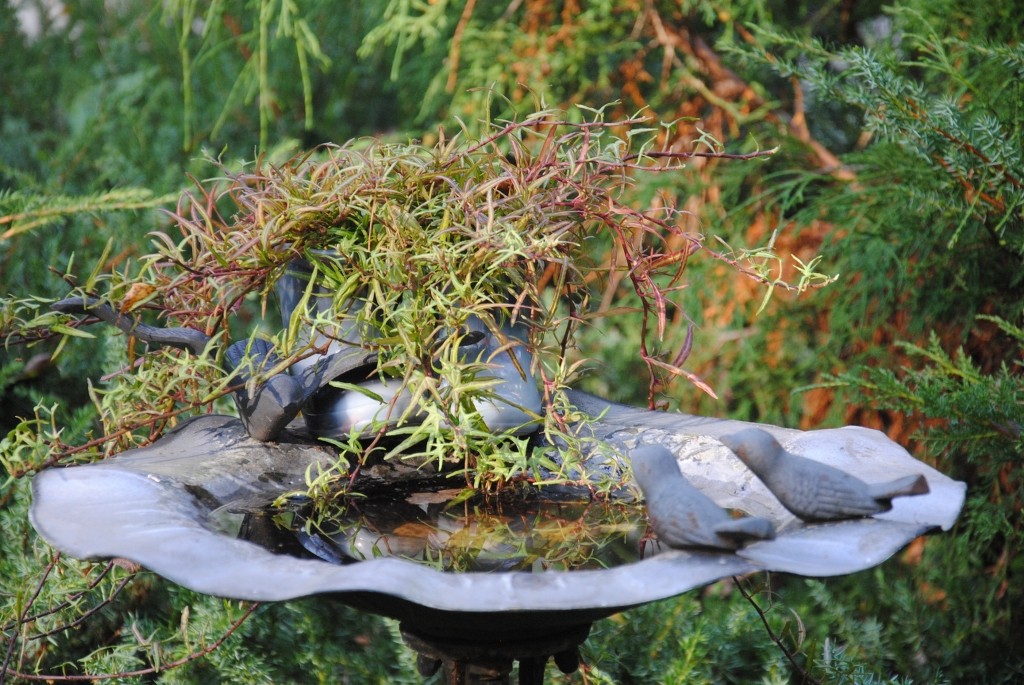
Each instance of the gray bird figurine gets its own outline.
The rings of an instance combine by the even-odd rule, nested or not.
[[[774,526],[768,519],[751,517],[735,518],[692,485],[681,473],[675,456],[663,446],[649,445],[632,449],[631,456],[634,475],[645,497],[649,519],[660,542],[675,548],[706,548],[734,550],[751,540],[775,538]]]
[[[837,468],[787,452],[768,432],[755,428],[749,428],[733,434],[719,437],[720,441],[733,452],[748,466],[787,509],[802,520],[816,522],[865,517],[891,509],[893,497],[929,493],[929,487],[924,475],[910,475],[885,483],[869,484]]]

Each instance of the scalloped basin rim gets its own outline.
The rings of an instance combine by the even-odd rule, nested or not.
[[[776,539],[751,545],[736,554],[671,550],[635,563],[602,570],[490,573],[448,573],[400,559],[384,558],[344,566],[274,554],[259,546],[204,527],[205,518],[216,506],[243,496],[257,497],[296,489],[309,465],[331,459],[328,449],[299,442],[267,445],[248,440],[237,421],[220,417],[201,417],[148,447],[130,451],[101,463],[45,471],[34,477],[31,521],[43,538],[74,558],[125,557],[172,581],[198,592],[235,599],[279,601],[326,593],[357,596],[375,594],[381,603],[367,608],[385,615],[402,614],[406,603],[440,612],[478,613],[511,612],[574,612],[591,620],[633,606],[670,597],[732,575],[765,570],[812,576],[847,575],[879,564],[917,536],[955,522],[963,502],[965,487],[910,457],[894,442],[892,454],[880,454],[874,442],[858,453],[866,459],[894,461],[896,472],[911,467],[926,474],[933,493],[919,497],[903,514],[897,507],[885,517],[810,526],[787,524]],[[684,471],[708,460],[706,436],[737,430],[751,424],[679,415],[673,424],[665,413],[625,408],[630,415],[623,417],[615,405],[588,396],[586,401],[602,403],[611,410],[603,419],[607,434],[620,433],[625,422],[636,428],[637,419],[687,438],[692,450],[675,449]],[[816,458],[813,436],[834,447],[835,441],[865,440],[860,432],[841,429],[808,433],[764,427],[804,446],[804,455]]]

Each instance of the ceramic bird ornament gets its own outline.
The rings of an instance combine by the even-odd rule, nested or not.
[[[721,436],[720,441],[743,461],[789,511],[804,521],[817,522],[864,517],[890,510],[894,497],[929,493],[929,487],[924,475],[909,475],[889,482],[869,484],[839,469],[784,450],[775,438],[764,430],[749,428],[734,434]]]
[[[675,456],[663,446],[647,445],[632,450],[631,457],[634,475],[644,495],[651,524],[660,542],[674,548],[705,548],[733,550],[752,540],[772,539],[775,533],[773,525],[768,519],[751,517],[735,518],[692,485],[681,473]]]

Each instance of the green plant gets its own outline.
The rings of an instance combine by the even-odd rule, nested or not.
[[[306,2],[297,7],[327,62],[308,50],[302,67],[299,40],[284,27],[289,3],[231,1],[206,6],[64,3],[66,11],[34,38],[20,33],[13,3],[0,3],[0,68],[9,75],[0,104],[0,185],[15,198],[94,199],[114,189],[148,189],[150,198],[179,196],[186,177],[223,174],[198,151],[208,150],[236,175],[255,151],[280,166],[297,150],[365,134],[432,145],[437,127],[531,111],[536,93],[557,107],[621,101],[609,119],[642,109],[656,120],[676,122],[670,144],[689,151],[705,132],[742,153],[782,145],[778,154],[755,165],[696,160],[677,173],[635,176],[630,203],[647,209],[669,202],[688,232],[820,262],[841,283],[812,298],[792,299],[780,291],[755,320],[764,291],[717,260],[691,259],[657,352],[663,360],[687,350],[685,366],[714,388],[718,401],[687,383],[655,387],[657,402],[693,411],[809,428],[843,422],[877,426],[970,485],[968,506],[957,528],[918,544],[874,573],[821,582],[822,589],[776,577],[754,597],[797,660],[819,681],[1012,682],[1021,679],[1015,639],[1015,570],[1019,514],[1014,476],[1021,448],[1013,438],[977,426],[1011,421],[1019,350],[1010,331],[1020,326],[1019,205],[1021,106],[1019,8],[1011,0],[823,3],[750,0],[552,2]],[[182,614],[207,616],[204,644],[213,644],[238,617],[235,607],[114,566],[91,588],[107,565],[53,558],[28,525],[29,475],[64,451],[104,436],[89,391],[120,388],[128,361],[124,337],[93,326],[91,340],[67,339],[57,365],[47,362],[60,339],[38,328],[44,338],[0,351],[0,416],[6,435],[0,517],[0,626],[14,666],[33,674],[117,673],[146,665],[154,652],[186,656]],[[585,648],[586,675],[547,674],[550,682],[624,683],[688,677],[697,682],[790,682],[794,672],[747,602],[725,583],[598,623]],[[134,679],[165,682],[254,681],[419,681],[392,624],[316,602],[260,607],[218,650],[181,666]],[[79,212],[0,240],[0,279],[5,285],[4,325],[22,328],[69,288],[63,277],[94,263],[131,275],[148,251],[147,232],[167,229],[166,217],[151,210]],[[618,350],[639,345],[639,316],[607,317],[580,328],[577,342],[597,358],[580,385],[623,402],[647,401],[646,364]],[[260,326],[260,308],[245,298],[231,321],[233,338]],[[613,278],[594,285],[592,304],[629,298],[630,282]],[[792,393],[840,373],[846,385]],[[61,462],[97,459],[104,450],[92,445]],[[198,365],[211,376],[222,374],[213,355]],[[597,261],[610,244],[593,242]],[[1005,331],[978,313],[1006,320]]]
[[[1021,93],[1016,85],[1007,93],[995,85],[1019,83],[1024,61],[1020,45],[999,44],[998,29],[968,7],[945,10],[908,3],[894,7],[868,44],[834,47],[767,27],[753,30],[752,45],[730,51],[746,61],[770,66],[782,77],[800,79],[810,100],[838,104],[863,118],[862,149],[848,153],[844,161],[855,174],[855,183],[825,184],[800,174],[779,178],[783,207],[805,222],[827,210],[829,217],[855,232],[846,240],[856,241],[859,249],[846,254],[841,264],[866,279],[862,286],[879,294],[874,306],[862,299],[850,314],[887,316],[898,307],[921,310],[908,332],[916,338],[927,332],[924,323],[935,318],[964,328],[988,301],[997,307],[1011,306],[1021,288],[1018,265],[1024,252],[1024,162],[1022,155]],[[868,266],[881,258],[893,266],[873,273]],[[973,33],[965,36],[955,28],[966,23]]]
[[[945,352],[934,335],[927,347],[902,345],[916,364],[897,371],[867,368],[844,374],[831,382],[848,389],[867,402],[920,419],[921,428],[917,437],[925,450],[948,472],[972,484],[974,489],[954,540],[937,540],[928,544],[929,563],[923,583],[930,601],[943,604],[944,629],[935,631],[936,644],[929,647],[913,645],[907,647],[925,651],[928,662],[936,662],[947,676],[957,680],[981,677],[975,660],[949,658],[953,652],[946,645],[966,643],[963,649],[974,655],[1013,643],[1015,633],[1009,618],[1013,608],[1023,601],[1013,578],[1024,564],[1019,551],[1024,547],[1024,531],[1019,513],[1024,487],[1019,476],[1024,443],[1024,386],[1017,361],[1003,365],[998,371],[986,375],[961,349],[954,357]],[[990,678],[1011,678],[1024,668],[1019,659],[1010,658],[998,669],[985,669]],[[985,318],[1019,345],[1024,345],[1024,332],[1002,319]],[[881,597],[878,604],[912,615],[917,609],[912,602],[896,603]],[[983,643],[975,644],[978,624],[986,625]],[[957,616],[971,616],[971,630],[959,624]],[[915,592],[912,585],[903,591]]]
[[[700,240],[679,230],[674,208],[640,211],[622,202],[635,174],[671,172],[693,157],[752,159],[766,153],[733,156],[716,149],[681,152],[654,149],[660,129],[639,128],[642,119],[606,123],[598,110],[592,120],[575,123],[549,110],[519,121],[496,125],[478,142],[442,138],[434,145],[350,144],[234,176],[227,189],[205,188],[185,196],[173,218],[183,238],[155,233],[156,251],[108,275],[94,272],[72,297],[97,298],[128,317],[151,312],[177,326],[199,330],[216,343],[236,337],[231,320],[243,306],[265,311],[274,283],[300,255],[312,268],[306,293],[284,330],[257,329],[254,335],[268,336],[283,360],[265,373],[278,373],[320,349],[320,340],[347,337],[376,355],[376,377],[411,395],[406,408],[333,444],[341,451],[341,476],[375,449],[388,458],[413,456],[461,465],[468,484],[489,489],[519,479],[541,480],[541,466],[556,470],[555,464],[519,438],[495,441],[474,401],[492,399],[495,381],[486,374],[488,360],[462,360],[459,350],[471,316],[499,335],[506,322],[522,321],[529,330],[529,346],[537,361],[521,374],[536,373],[543,387],[544,411],[532,417],[552,439],[566,440],[569,455],[583,450],[566,431],[568,404],[562,394],[586,362],[573,347],[579,325],[616,310],[615,305],[594,311],[589,307],[587,281],[623,277],[631,283],[640,321],[639,355],[654,382],[663,374],[685,377],[711,391],[676,361],[661,359],[651,348],[663,337],[672,292],[678,288],[690,254],[700,247]],[[113,449],[150,441],[179,415],[211,404],[238,383],[222,370],[216,345],[202,350],[141,352],[132,372],[120,374],[111,388],[92,390]],[[11,318],[10,334],[29,339],[48,324],[51,332],[80,337],[90,335],[69,319],[44,312],[29,320]],[[611,246],[604,263],[590,261],[588,243],[598,240]],[[331,294],[326,309],[306,306],[315,286]],[[403,439],[386,450],[376,443],[385,434]],[[218,203],[226,197],[237,211],[225,218]],[[321,496],[329,490],[322,478],[311,486]],[[774,288],[781,281],[750,272]],[[370,392],[348,383],[347,391]],[[254,372],[250,384],[266,377]]]
[[[1021,62],[1018,27],[996,20],[1006,8],[907,2],[894,6],[865,44],[839,47],[765,27],[753,30],[749,47],[735,49],[742,58],[800,80],[811,102],[828,102],[864,118],[861,147],[843,156],[851,174],[848,182],[836,183],[792,173],[778,176],[781,204],[797,221],[813,222],[824,216],[852,232],[832,239],[843,250],[836,267],[858,275],[855,289],[833,291],[829,314],[830,345],[844,349],[813,386],[815,394],[841,391],[850,404],[844,415],[864,422],[869,407],[879,425],[912,444],[942,470],[968,482],[969,499],[953,537],[928,540],[913,567],[885,566],[871,582],[846,583],[841,592],[873,613],[886,616],[900,637],[889,646],[903,675],[929,680],[1013,682],[1024,669],[1018,659],[977,657],[1011,650],[1012,608],[1020,603],[1008,578],[1019,565],[1021,488],[1017,474],[1020,463],[1020,268],[1024,222],[1022,218],[1021,97],[1015,86],[1001,90],[995,83],[1017,83]],[[974,635],[985,635],[984,646],[974,642]]]

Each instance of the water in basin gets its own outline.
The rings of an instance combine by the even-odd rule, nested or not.
[[[631,563],[656,552],[657,545],[645,537],[647,526],[643,505],[636,503],[512,496],[471,497],[462,502],[462,489],[438,489],[403,493],[399,496],[343,497],[326,511],[315,510],[309,498],[301,497],[254,507],[240,504],[227,505],[214,512],[209,523],[219,530],[259,544],[275,552],[345,564],[387,556],[399,557],[447,571],[527,571],[600,569]]]

